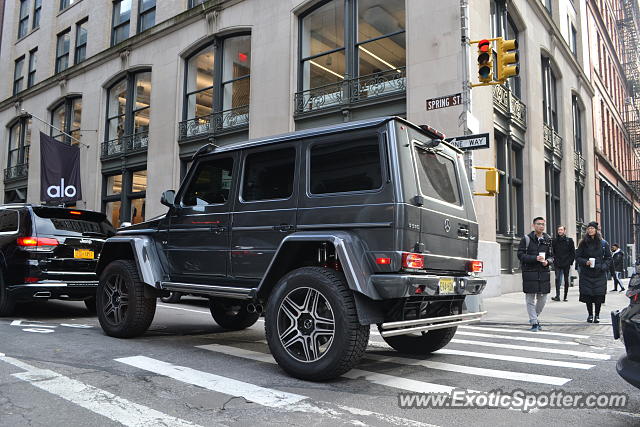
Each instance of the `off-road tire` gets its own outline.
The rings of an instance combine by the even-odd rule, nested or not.
[[[427,354],[432,353],[446,346],[451,340],[455,334],[457,327],[451,327],[424,332],[416,334],[392,336],[383,338],[387,344],[399,352],[407,354]]]
[[[87,309],[91,314],[95,314],[97,313],[97,309],[96,305],[97,303],[96,297],[91,297],[89,298],[84,300],[84,303]]]
[[[260,316],[260,313],[249,313],[247,310],[247,302],[241,301],[226,300],[213,298],[209,300],[210,311],[213,318],[216,323],[223,328],[229,330],[243,330],[255,324]]]
[[[369,340],[370,326],[359,324],[353,293],[348,287],[343,274],[327,268],[317,267],[304,267],[292,271],[280,279],[269,298],[266,309],[265,320],[265,328],[266,336],[271,353],[281,368],[291,375],[304,380],[319,381],[336,378],[353,368],[360,360],[366,349]],[[280,308],[285,298],[298,292],[310,292],[306,289],[314,290],[324,299],[323,306],[329,306],[334,320],[333,337],[331,343],[321,356],[312,361],[303,361],[291,354],[281,341],[278,327]]]
[[[135,264],[129,260],[117,260],[112,262],[106,267],[101,275],[96,296],[98,317],[101,326],[107,335],[120,338],[128,338],[141,335],[149,328],[155,313],[157,297],[145,297],[144,287],[149,286],[141,281]],[[114,305],[109,299],[110,284],[112,285],[117,276],[122,278],[121,290],[120,294],[126,294],[128,304],[119,319],[111,319],[111,315],[106,313],[109,309],[109,304]]]
[[[6,284],[4,277],[4,275],[0,270],[0,317],[4,317],[12,315],[15,307],[15,303],[14,299],[10,297]]]
[[[182,296],[182,292],[173,291],[171,292],[170,292],[169,296],[164,297],[160,297],[161,301],[164,303],[178,303]]]

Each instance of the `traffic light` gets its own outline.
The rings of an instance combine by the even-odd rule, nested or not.
[[[492,81],[493,68],[492,57],[493,53],[490,40],[484,39],[479,41],[478,42],[478,77],[480,82],[484,83],[488,83]]]
[[[508,78],[519,75],[519,67],[518,63],[519,59],[519,54],[516,49],[518,48],[517,40],[505,40],[501,38],[497,38],[497,68],[496,72],[497,76],[496,80],[500,83],[505,83]]]

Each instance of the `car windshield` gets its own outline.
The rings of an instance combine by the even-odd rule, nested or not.
[[[102,237],[109,237],[115,235],[115,229],[106,218],[105,214],[97,212],[75,210],[62,208],[55,208],[41,207],[32,209],[36,217],[36,229],[38,234],[71,236]]]

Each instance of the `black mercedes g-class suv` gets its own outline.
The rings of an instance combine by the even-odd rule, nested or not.
[[[98,277],[95,272],[98,257],[104,241],[115,234],[115,230],[103,213],[74,209],[23,204],[0,205],[0,316],[11,316],[16,303],[52,299],[84,300],[88,310],[95,314],[95,299]]]
[[[301,379],[322,380],[342,375],[356,364],[367,347],[371,324],[377,324],[384,340],[400,352],[427,354],[441,348],[451,340],[458,326],[478,320],[484,313],[463,313],[464,296],[480,294],[486,282],[477,276],[483,265],[477,260],[478,226],[461,152],[443,141],[443,135],[426,126],[418,127],[400,118],[389,117],[308,130],[221,147],[209,145],[199,150],[178,192],[165,191],[161,202],[170,208],[165,216],[121,230],[106,242],[96,270],[100,277],[97,299],[99,322],[106,333],[115,337],[133,337],[145,332],[154,318],[157,297],[176,291],[209,297],[213,319],[223,328],[238,330],[255,324],[264,306],[266,335],[271,354],[286,372]]]

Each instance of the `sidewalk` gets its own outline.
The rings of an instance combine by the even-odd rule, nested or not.
[[[524,292],[514,292],[495,297],[483,299],[483,310],[487,310],[487,315],[483,316],[482,322],[506,324],[516,324],[526,326],[528,322]],[[579,295],[579,289],[576,281],[576,286],[569,288],[568,301],[554,301],[550,299],[555,295],[555,284],[552,284],[552,291],[549,295],[546,305],[539,319],[541,324],[571,325],[575,324],[586,325],[587,312],[585,304],[578,301]],[[606,302],[602,305],[600,316],[601,324],[611,324],[610,312],[626,307],[629,303],[629,299],[625,296],[625,292],[609,292],[613,287],[613,281],[609,280],[607,288]],[[629,279],[622,279],[626,290]],[[561,298],[564,290],[561,288]]]

